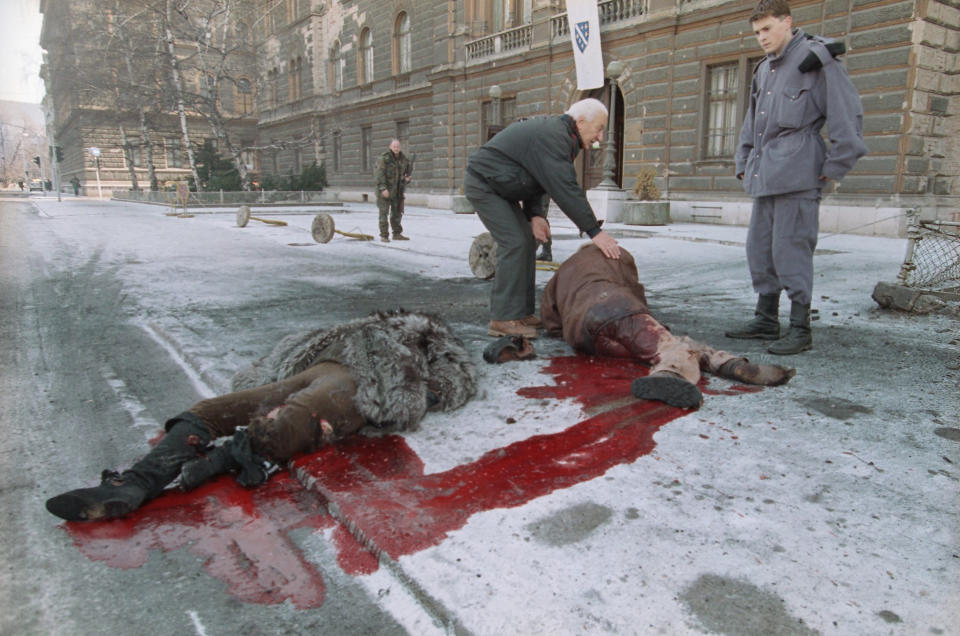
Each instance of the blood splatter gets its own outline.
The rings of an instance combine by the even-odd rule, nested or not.
[[[463,527],[473,514],[492,509],[519,506],[553,491],[594,479],[616,465],[633,462],[654,449],[653,433],[686,411],[656,402],[636,400],[629,395],[632,380],[647,373],[646,368],[624,359],[573,356],[553,358],[543,371],[554,376],[555,385],[520,388],[517,394],[533,399],[576,399],[592,416],[556,433],[535,436],[491,451],[474,461],[440,473],[424,474],[422,462],[400,435],[369,438],[358,435],[294,462],[294,472],[308,478],[312,492],[287,475],[278,475],[260,489],[244,490],[225,477],[187,494],[169,492],[126,518],[109,522],[64,524],[76,544],[87,557],[124,569],[144,564],[149,550],[187,549],[205,558],[204,569],[228,584],[230,592],[245,602],[269,604],[289,600],[298,608],[322,606],[325,591],[322,578],[287,535],[298,527],[332,528],[340,566],[351,575],[375,572],[379,561],[320,507],[329,502],[368,540],[366,546],[395,558],[439,544],[451,532]]]

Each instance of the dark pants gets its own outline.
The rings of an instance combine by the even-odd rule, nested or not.
[[[381,193],[378,192],[377,201],[379,212],[379,227],[381,236],[388,236],[391,227],[394,236],[402,234],[402,227],[401,222],[403,211],[403,197],[392,197],[388,199],[384,199]]]
[[[537,244],[533,236],[531,224],[523,212],[519,202],[510,202],[500,197],[481,179],[467,171],[464,180],[464,194],[474,207],[480,220],[491,234],[497,245],[497,261],[491,294],[490,307],[491,319],[499,321],[519,319],[534,313],[535,305],[536,250]]]
[[[354,407],[353,400],[357,386],[346,366],[335,363],[328,362],[315,365],[292,377],[273,383],[201,401],[188,410],[205,423],[215,437],[232,435],[237,427],[247,426],[253,451],[277,462],[285,461],[295,454],[314,451],[322,446],[352,434],[364,426],[364,420]]]
[[[785,289],[790,300],[806,305],[810,304],[812,298],[813,276],[813,257],[818,238],[819,220],[819,199],[784,196],[755,197],[746,244],[746,253],[754,290],[759,294],[778,294]]]

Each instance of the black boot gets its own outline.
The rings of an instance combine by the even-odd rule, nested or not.
[[[739,329],[726,332],[726,337],[737,339],[776,339],[780,337],[779,313],[779,303],[780,293],[772,294],[759,294],[757,304],[754,314],[756,316]]]
[[[166,485],[176,478],[183,464],[197,455],[211,441],[211,435],[205,424],[194,415],[186,413],[177,418],[159,443],[142,459],[121,474],[111,471],[104,471],[101,486],[70,491],[51,498],[45,504],[49,512],[68,521],[87,521],[117,518],[128,514],[139,508],[144,502],[161,494]]]
[[[191,490],[195,488],[214,477],[229,472],[239,466],[233,458],[232,447],[229,439],[227,442],[214,448],[203,456],[190,460],[183,465],[180,476],[181,478],[180,485],[183,490]]]
[[[812,336],[810,322],[810,305],[794,301],[791,306],[790,321],[790,326],[786,335],[773,343],[768,348],[768,352],[778,355],[793,355],[812,348]]]
[[[185,490],[190,490],[216,476],[229,472],[237,472],[236,481],[245,487],[258,486],[265,482],[270,475],[279,467],[264,457],[253,452],[247,430],[236,430],[233,437],[209,452],[204,456],[193,459],[184,464],[181,471],[181,487]]]
[[[698,387],[679,375],[666,371],[657,371],[648,376],[636,379],[631,386],[631,392],[636,398],[661,401],[669,405],[682,408],[698,408],[702,403],[703,397]]]

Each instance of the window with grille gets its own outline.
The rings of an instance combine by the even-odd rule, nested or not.
[[[707,71],[706,95],[707,109],[707,123],[705,131],[705,145],[704,158],[732,158],[735,152],[739,130],[739,123],[737,119],[737,107],[740,94],[739,63],[733,63],[709,67]]]

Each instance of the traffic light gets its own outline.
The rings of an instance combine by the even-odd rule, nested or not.
[[[41,160],[39,156],[35,156],[33,159],[34,163],[36,163],[40,168],[41,164]]]
[[[58,163],[63,161],[64,153],[63,155],[63,150],[62,146],[59,146],[59,145],[54,147],[55,155],[56,160]]]

